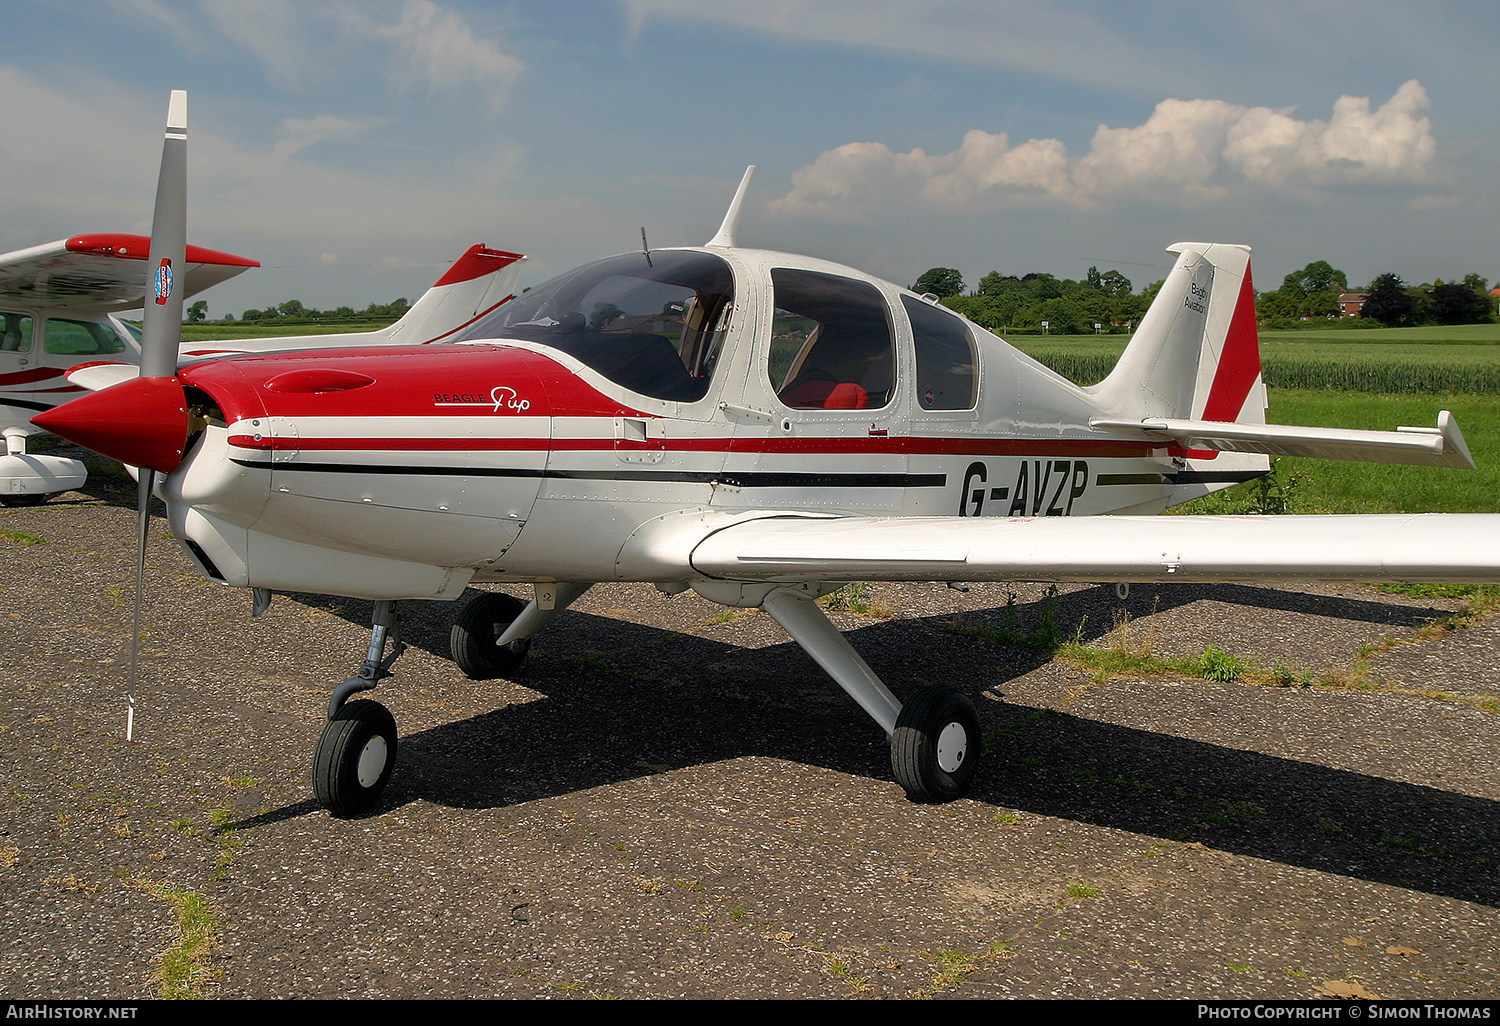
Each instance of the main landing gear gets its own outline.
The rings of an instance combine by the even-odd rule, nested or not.
[[[529,650],[529,637],[501,646],[497,642],[526,608],[526,603],[510,595],[499,593],[481,593],[463,607],[451,628],[450,645],[453,660],[470,679],[485,680],[507,676],[519,668]]]
[[[922,802],[944,802],[962,796],[967,790],[976,772],[982,741],[977,713],[970,699],[960,691],[945,687],[929,687],[903,705],[891,738],[891,758],[894,777],[912,800]]]
[[[792,587],[758,596],[760,604],[889,735],[893,776],[914,802],[946,802],[965,795],[975,775],[983,742],[977,711],[966,694],[951,687],[928,687],[903,705],[890,692],[827,617],[811,595]]]
[[[946,802],[965,795],[975,776],[983,743],[978,715],[968,695],[952,687],[929,687],[903,704],[894,697],[813,600],[817,593],[805,587],[781,586],[754,590],[694,585],[704,596],[727,605],[757,605],[766,610],[889,735],[893,776],[914,802]],[[318,802],[339,818],[357,816],[375,806],[391,776],[398,746],[395,720],[384,706],[371,700],[348,701],[356,693],[374,688],[406,647],[398,638],[394,601],[377,601],[366,659],[357,672],[335,689],[314,758],[314,789]],[[488,679],[511,675],[526,657],[531,636],[588,590],[590,583],[537,584],[535,598],[528,603],[500,593],[481,593],[462,608],[450,632],[455,663],[472,679]]]

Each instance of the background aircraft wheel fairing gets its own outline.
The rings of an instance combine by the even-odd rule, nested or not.
[[[498,645],[498,640],[525,609],[527,604],[507,594],[483,593],[470,601],[460,610],[451,628],[450,645],[453,660],[468,677],[477,680],[487,680],[508,676],[520,667],[529,649],[529,638],[515,641],[503,646]]]
[[[398,743],[396,726],[392,714],[381,704],[372,700],[361,700],[344,704],[322,732],[315,751],[313,781],[316,800],[333,815],[344,818],[357,815],[372,807],[385,789],[394,768]]]
[[[958,689],[938,686],[925,689],[904,703],[891,738],[891,757],[894,776],[912,800],[923,802],[943,802],[962,796],[967,791],[976,771],[983,743],[978,716],[972,701]]]

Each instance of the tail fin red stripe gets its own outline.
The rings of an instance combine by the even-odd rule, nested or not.
[[[1255,305],[1255,298],[1249,265],[1226,336],[1224,349],[1201,418],[1205,420],[1232,422],[1238,418],[1251,389],[1261,373]]]

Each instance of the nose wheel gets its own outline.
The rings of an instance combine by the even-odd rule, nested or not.
[[[384,706],[372,699],[345,703],[329,721],[321,735],[315,751],[313,779],[315,796],[319,803],[336,817],[351,817],[366,811],[376,803],[389,780],[395,764],[397,748],[397,733],[394,718]]]
[[[960,797],[966,792],[976,772],[982,745],[978,715],[968,696],[954,688],[934,687],[921,691],[903,706],[891,738],[891,757],[894,777],[912,800],[920,802],[944,802]]]

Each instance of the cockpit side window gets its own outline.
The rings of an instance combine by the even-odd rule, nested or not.
[[[531,341],[568,353],[612,381],[638,393],[660,399],[690,402],[704,398],[733,314],[735,285],[728,263],[711,254],[676,251],[659,251],[608,258],[558,277],[503,306],[455,338],[454,342],[500,339]]]
[[[23,352],[30,352],[32,344],[32,319],[29,315],[6,312],[0,312],[0,351]]]
[[[887,306],[881,293],[872,284],[824,273],[790,268],[774,268],[771,273],[776,298],[768,370],[771,386],[785,406],[807,409],[870,409],[888,406],[895,394],[895,346]]]
[[[124,344],[110,327],[99,323],[68,319],[50,318],[45,322],[44,347],[47,353],[67,355],[103,355],[121,352],[125,349]]]
[[[967,326],[958,316],[913,297],[902,295],[902,303],[911,323],[915,345],[917,410],[969,410],[976,402],[976,360],[974,344]]]

